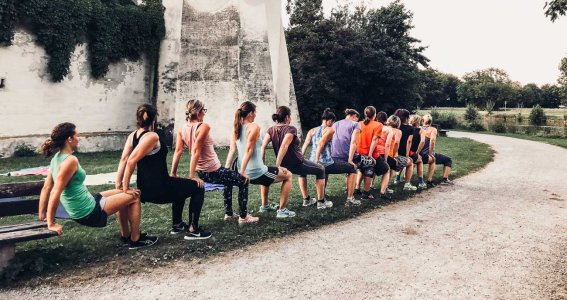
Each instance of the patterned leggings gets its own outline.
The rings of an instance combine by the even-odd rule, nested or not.
[[[209,183],[225,185],[224,190],[224,201],[225,213],[230,216],[234,215],[232,207],[232,194],[233,186],[237,186],[239,189],[238,197],[239,211],[240,218],[245,218],[247,214],[248,188],[248,183],[245,183],[245,178],[235,171],[222,167],[214,172],[206,172],[198,171],[197,174],[202,180]]]

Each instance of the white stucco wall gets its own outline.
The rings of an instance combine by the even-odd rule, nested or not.
[[[62,122],[72,122],[76,124],[79,132],[84,133],[85,137],[81,145],[81,151],[85,152],[116,149],[122,148],[124,132],[135,129],[135,111],[137,106],[149,101],[150,76],[149,67],[145,61],[112,64],[108,73],[102,80],[92,80],[85,44],[78,46],[72,57],[69,75],[60,83],[52,83],[46,69],[47,59],[44,49],[34,43],[33,36],[23,31],[16,31],[12,47],[0,47],[0,78],[5,78],[5,87],[0,90],[0,118],[2,125],[0,132],[0,156],[6,156],[11,154],[16,145],[25,142],[37,147],[48,136],[55,125]]]

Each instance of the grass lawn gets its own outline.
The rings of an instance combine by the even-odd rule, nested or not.
[[[541,142],[565,148],[567,148],[567,138],[556,138],[537,136],[527,135],[523,134],[505,133],[497,133],[489,131],[483,131],[479,132],[473,132],[475,133],[488,134],[502,136],[510,137],[534,141]],[[459,131],[461,130],[460,128]]]
[[[43,283],[87,281],[91,278],[112,275],[121,275],[148,270],[154,266],[165,266],[171,261],[186,261],[203,258],[221,252],[237,249],[262,241],[295,233],[352,218],[370,210],[386,205],[392,202],[404,200],[416,193],[402,192],[401,185],[395,187],[396,192],[393,200],[389,202],[378,200],[370,202],[366,201],[359,207],[345,209],[344,176],[332,175],[326,192],[335,205],[331,210],[319,211],[314,207],[302,208],[301,203],[301,195],[295,177],[291,194],[290,209],[296,211],[297,217],[284,221],[275,219],[275,214],[259,214],[261,219],[258,225],[239,227],[236,222],[227,223],[222,220],[224,213],[222,195],[219,191],[207,193],[200,223],[214,234],[210,240],[198,242],[185,242],[182,235],[169,235],[171,212],[170,205],[143,204],[142,230],[159,236],[161,242],[153,247],[137,251],[130,251],[118,241],[118,227],[114,216],[109,218],[109,226],[102,229],[95,229],[84,227],[72,221],[64,221],[64,234],[60,237],[18,244],[15,258],[2,276],[1,286],[13,286],[19,284],[38,284]],[[487,145],[467,139],[447,138],[440,138],[438,145],[438,152],[452,156],[454,163],[452,178],[462,176],[482,168],[492,160],[494,152]],[[92,154],[79,154],[79,161],[89,174],[115,171],[120,152],[107,152]],[[42,157],[3,159],[0,173],[27,167],[47,165],[48,161]],[[259,187],[250,186],[249,210],[257,211],[259,204]],[[36,216],[18,216],[16,217],[0,218],[0,225],[35,220]],[[179,174],[183,175],[187,174],[188,164],[188,156],[184,154]],[[270,192],[271,202],[275,203],[278,198],[280,185],[275,185]],[[91,187],[91,193],[111,188],[111,185]],[[268,164],[273,164],[274,160],[273,152],[269,151]],[[310,178],[311,195],[314,195],[314,179]],[[222,162],[227,152],[218,150]],[[235,198],[233,206],[237,212],[237,202]]]

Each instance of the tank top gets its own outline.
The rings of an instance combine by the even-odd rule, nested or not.
[[[257,138],[255,146],[253,152],[249,161],[246,169],[246,173],[252,180],[256,179],[260,177],[268,171],[268,167],[263,163],[261,156],[261,145],[260,138]],[[249,124],[246,124],[241,126],[240,136],[236,142],[238,153],[238,163],[239,167],[242,166],[242,160],[244,156],[246,149],[247,142],[246,133],[246,129]]]
[[[376,147],[373,153],[369,154],[370,147],[374,136],[379,136],[383,131],[383,125],[382,123],[372,120],[367,124],[365,125],[363,121],[359,122],[359,125],[361,129],[360,139],[358,144],[357,151],[360,154],[364,155],[371,156],[376,159],[380,155],[378,147]]]
[[[84,184],[84,181],[86,177],[86,173],[79,163],[76,171],[71,178],[62,192],[60,198],[61,203],[72,219],[80,219],[89,215],[94,210],[96,202],[93,196],[89,192],[87,188]],[[61,154],[59,151],[51,160],[49,169],[51,173],[54,183],[56,182],[61,163],[71,154]]]
[[[161,141],[161,137],[160,136],[159,147],[148,154],[137,163],[137,186],[142,192],[142,201],[145,198],[149,198],[155,195],[158,195],[163,192],[166,187],[169,176],[166,161],[168,150]],[[143,131],[138,137],[135,132],[134,134],[132,144],[134,150],[144,135],[150,131]]]
[[[288,149],[283,158],[280,166],[291,169],[296,169],[300,168],[304,161],[304,157],[301,151],[300,141],[297,135],[297,129],[293,126],[280,124],[270,127],[267,132],[271,139],[274,152],[277,158],[280,148],[285,137],[288,133],[292,135],[293,138],[288,147]]]
[[[430,143],[430,139],[432,131],[430,126],[422,126],[422,128],[425,132],[425,139],[423,148],[421,152],[422,153],[429,153]]]
[[[323,131],[328,127],[320,126],[315,129],[315,132],[311,139],[312,145],[310,157],[310,161],[317,163],[316,159],[316,155],[317,149],[321,140],[323,136]],[[320,161],[322,165],[327,166],[333,164],[334,162],[331,156],[332,139],[326,143],[326,144],[320,155]]]
[[[413,136],[411,148],[410,150],[413,152],[416,152],[418,148],[421,141],[421,134],[420,136],[421,128],[419,127],[414,127],[413,130]]]
[[[398,129],[391,128],[390,130],[394,131],[393,132],[393,138],[392,138],[390,147],[389,152],[389,156],[394,158],[398,156],[398,152],[394,153],[394,149],[396,141],[399,141],[399,136],[396,130]]]
[[[214,149],[214,142],[209,133],[205,139],[202,146],[201,153],[199,160],[197,163],[196,168],[197,171],[209,172],[213,172],[220,169],[221,165],[220,161]],[[184,144],[189,150],[191,153],[192,149],[192,146],[195,140],[198,127],[202,125],[202,121],[198,123],[188,124],[182,128],[182,136]]]
[[[385,153],[385,148],[388,131],[386,130],[382,130],[382,131],[377,144],[377,151],[379,155],[384,155]]]

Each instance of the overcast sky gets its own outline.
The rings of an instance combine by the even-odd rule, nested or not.
[[[567,16],[553,23],[544,16],[543,9],[546,0],[402,0],[407,8],[414,13],[413,26],[414,24],[413,36],[422,40],[422,44],[429,47],[424,54],[431,60],[430,64],[433,68],[460,76],[471,71],[491,67],[498,67],[508,72],[511,78],[524,84],[533,82],[538,84],[555,83],[559,75],[558,66],[561,59],[567,55]],[[339,3],[349,2],[353,5],[364,2],[370,7],[380,7],[393,1],[387,0],[323,0],[324,8],[327,14]]]

